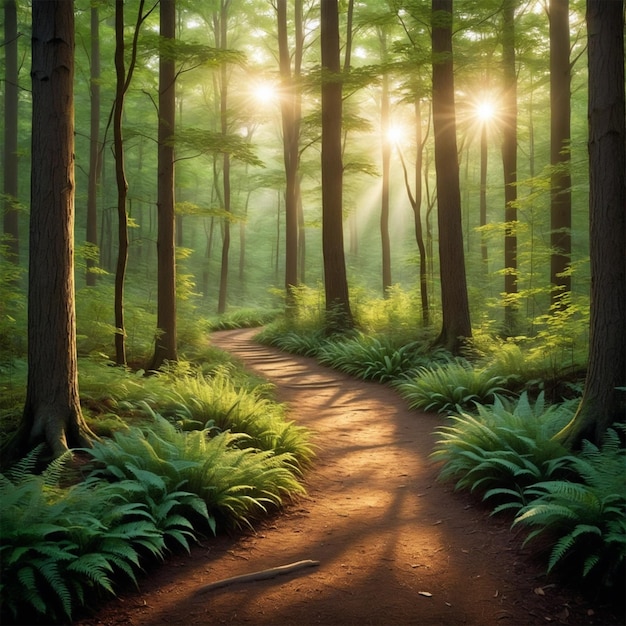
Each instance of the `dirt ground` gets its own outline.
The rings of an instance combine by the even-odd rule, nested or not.
[[[397,393],[385,386],[358,381],[318,365],[314,360],[292,356],[253,343],[254,329],[214,333],[212,342],[242,360],[250,369],[276,384],[279,399],[289,404],[291,417],[314,431],[318,454],[314,467],[304,476],[308,495],[288,505],[285,510],[259,524],[253,532],[207,540],[193,548],[191,555],[179,553],[141,579],[139,591],[128,590],[91,617],[75,622],[81,626],[114,625],[152,626],[201,624],[312,625],[498,625],[532,626],[546,623],[611,626],[625,623],[620,611],[583,598],[544,574],[542,564],[534,560],[529,549],[521,547],[522,537],[509,530],[510,520],[499,520],[473,498],[454,492],[451,485],[436,482],[437,467],[428,459],[434,442],[433,431],[444,422],[441,417],[409,411]],[[240,583],[207,592],[197,590],[211,582],[309,559],[318,561],[320,565],[266,580]]]

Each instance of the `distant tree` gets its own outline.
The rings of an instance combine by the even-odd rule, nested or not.
[[[176,304],[175,213],[174,172],[174,139],[176,108],[176,72],[173,45],[176,33],[176,0],[160,0],[160,31],[161,45],[159,61],[158,138],[157,197],[158,230],[157,241],[157,330],[155,340],[155,350],[149,369],[156,370],[162,365],[164,360],[177,361]]]
[[[568,272],[571,261],[571,210],[572,206],[570,162],[570,120],[571,116],[570,95],[571,70],[570,53],[569,0],[550,0],[549,11],[550,57],[550,126],[551,130],[550,153],[550,160],[552,168],[551,181],[551,246],[550,279],[553,288],[551,294],[552,304],[561,308],[565,302],[562,297],[571,291],[571,277]]]
[[[222,221],[222,244],[219,289],[217,313],[222,314],[226,311],[227,301],[229,263],[231,212],[231,154],[224,150],[222,162],[222,192],[223,210],[226,215]],[[220,129],[224,139],[229,134],[228,82],[228,69],[226,64],[222,64],[219,73],[219,105]],[[216,48],[226,51],[228,47],[228,19],[231,0],[220,0],[218,9],[214,13]]]
[[[83,419],[79,400],[76,341],[74,286],[74,110],[73,91],[74,69],[74,0],[34,0],[32,7],[32,155],[29,257],[28,332],[28,378],[23,419],[3,462],[19,457],[40,443],[46,444],[48,453],[55,457],[74,447],[89,446],[92,434]]]
[[[116,332],[115,339],[116,364],[126,365],[126,351],[124,309],[124,288],[129,247],[127,201],[128,193],[128,185],[125,168],[123,132],[122,123],[125,97],[131,83],[136,64],[138,39],[141,26],[154,7],[144,14],[144,0],[140,0],[134,32],[128,68],[126,70],[125,44],[124,0],[115,0],[115,33],[116,43],[115,52],[116,88],[112,120],[113,124],[115,169],[117,188],[118,244],[118,253],[115,276],[115,292],[114,311]]]
[[[280,102],[282,126],[283,155],[285,171],[285,283],[287,308],[288,312],[294,304],[294,288],[298,283],[298,246],[299,230],[298,225],[299,191],[299,141],[301,117],[301,106],[297,81],[302,59],[301,36],[297,41],[300,45],[294,50],[296,67],[292,75],[287,22],[287,0],[276,0],[278,30],[279,64],[281,81],[280,90]],[[300,17],[301,27],[302,0],[295,0],[294,10]]]
[[[517,186],[517,74],[515,54],[515,11],[519,0],[503,0],[502,9],[503,20],[502,33],[502,60],[504,88],[502,107],[502,159],[504,176],[505,218],[504,257],[504,319],[505,333],[514,335],[517,322],[518,267],[517,252]]]
[[[379,25],[377,29],[380,48],[381,60],[383,67],[381,90],[381,110],[380,125],[382,138],[381,147],[382,177],[381,204],[380,226],[382,258],[382,288],[383,296],[387,297],[392,284],[391,255],[391,248],[389,230],[390,204],[390,175],[391,153],[392,144],[389,137],[390,123],[390,79],[388,70],[386,66],[388,62],[387,34],[385,25]]]
[[[327,326],[327,332],[344,331],[353,327],[345,262],[343,234],[342,189],[343,176],[342,155],[342,85],[341,80],[338,0],[324,0],[321,5],[320,37],[322,72],[322,86],[321,90],[322,120],[321,169],[322,179],[322,238]]]
[[[590,187],[589,205],[591,274],[591,307],[589,363],[582,401],[574,418],[558,436],[569,446],[578,447],[584,438],[598,445],[607,429],[613,422],[626,422],[626,145],[626,124],[624,44],[624,0],[588,0],[586,17],[588,36],[588,99]]]
[[[86,238],[87,243],[94,247],[98,246],[97,227],[98,218],[97,213],[97,192],[100,170],[100,158],[101,154],[100,131],[100,62],[99,11],[98,5],[94,3],[91,7],[90,21],[91,25],[90,83],[90,145],[88,178]],[[93,269],[96,264],[94,259],[90,255],[87,259],[86,282],[88,286],[95,286],[97,276]]]
[[[4,176],[3,203],[3,233],[8,236],[6,243],[9,252],[8,259],[17,264],[19,260],[19,233],[18,212],[16,206],[18,194],[18,156],[17,152],[18,142],[18,45],[17,12],[15,0],[4,0],[4,48],[5,52],[4,113],[4,136],[3,159]]]
[[[432,0],[432,12],[433,94],[432,98],[438,207],[439,253],[443,324],[436,343],[456,354],[472,335],[466,279],[462,227],[458,155],[456,136],[456,116],[455,111],[452,40],[452,0]]]

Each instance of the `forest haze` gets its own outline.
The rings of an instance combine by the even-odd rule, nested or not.
[[[78,353],[157,369],[196,341],[208,317],[240,309],[285,309],[289,318],[303,299],[318,300],[327,326],[368,328],[363,312],[371,302],[399,298],[416,331],[431,328],[439,344],[456,354],[476,335],[535,341],[555,369],[581,372],[586,367],[590,322],[590,177],[588,109],[594,77],[620,76],[620,67],[599,66],[594,76],[588,30],[596,6],[600,28],[623,10],[622,2],[539,1],[385,2],[326,1],[319,3],[218,0],[197,5],[183,1],[77,2],[73,7],[72,153],[75,158],[71,246],[75,278]],[[62,153],[38,154],[36,120],[52,124],[46,104],[39,114],[34,100],[36,21],[30,5],[4,1],[3,104],[4,217],[1,348],[7,359],[26,356],[25,296],[29,245],[33,281],[33,232],[51,236],[44,220],[34,228],[34,201],[48,202],[31,184],[35,172]],[[623,327],[624,257],[618,252],[611,298]],[[612,208],[601,218],[609,233],[623,233],[623,212]],[[620,205],[625,183],[618,147],[616,185],[608,201]],[[623,48],[623,22],[610,37],[609,56]],[[43,288],[31,283],[31,299]],[[602,250],[620,249],[618,239]],[[43,253],[42,267],[53,261]]]

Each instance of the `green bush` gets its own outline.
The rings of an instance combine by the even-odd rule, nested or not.
[[[548,563],[548,571],[555,568],[577,572],[585,581],[601,586],[623,589],[626,560],[626,486],[624,480],[626,473],[626,454],[616,430],[609,429],[600,448],[585,440],[580,455],[569,455],[553,462],[561,469],[567,468],[570,473],[569,480],[555,480],[538,482],[525,490],[525,498],[530,501],[520,509],[513,523],[534,527],[526,542],[543,533],[550,536],[553,546]]]
[[[205,504],[198,496],[182,490],[168,490],[164,481],[155,474],[136,475],[132,479],[111,483],[92,477],[67,489],[58,488],[58,479],[69,456],[59,459],[41,476],[30,475],[36,457],[34,453],[10,472],[0,476],[0,495],[3,505],[0,511],[0,593],[3,617],[18,618],[24,623],[45,619],[47,623],[61,623],[71,619],[75,610],[108,595],[115,594],[114,582],[126,579],[136,584],[136,575],[146,557],[164,558],[168,545],[180,545],[188,549],[188,540],[195,540],[194,524],[203,519],[207,528],[212,526]]]
[[[533,406],[524,392],[513,407],[512,402],[496,398],[494,406],[477,405],[478,414],[459,413],[450,417],[452,424],[440,427],[437,431],[438,439],[431,457],[443,463],[440,473],[440,480],[456,479],[456,489],[467,489],[485,494],[485,498],[497,498],[501,503],[496,510],[520,507],[524,502],[524,488],[553,475],[559,468],[552,462],[567,455],[567,450],[552,437],[572,418],[574,409],[572,404],[546,406],[542,393]]]
[[[407,401],[410,408],[441,413],[451,412],[457,409],[468,409],[480,404],[485,404],[495,401],[499,394],[506,393],[505,377],[494,375],[486,369],[476,369],[467,361],[457,359],[456,361],[433,367],[420,366],[410,379],[398,381],[394,386]]]
[[[304,490],[297,478],[297,462],[291,453],[276,454],[273,450],[260,451],[250,447],[242,447],[251,440],[247,435],[225,432],[212,436],[210,430],[180,431],[158,414],[153,414],[153,422],[149,427],[133,428],[126,432],[117,432],[112,440],[95,444],[93,448],[86,450],[93,458],[92,475],[109,479],[124,480],[159,476],[171,490],[178,490],[180,486],[200,497],[207,505],[209,513],[224,523],[237,525],[250,524],[250,520],[265,512],[268,504],[279,506],[285,496],[301,494]]]

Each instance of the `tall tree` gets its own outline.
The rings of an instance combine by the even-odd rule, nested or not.
[[[222,225],[223,238],[222,243],[218,305],[217,310],[218,314],[223,314],[226,310],[227,301],[229,264],[231,209],[231,157],[229,151],[224,151],[222,165],[222,191],[223,209],[226,215]],[[227,64],[223,63],[220,68],[219,90],[220,100],[219,108],[220,122],[221,135],[226,139],[229,129],[228,90],[228,71]],[[231,0],[220,0],[219,10],[214,13],[215,35],[218,49],[226,51],[228,47],[228,17]]]
[[[502,121],[502,158],[504,178],[505,213],[504,262],[504,291],[505,295],[504,318],[505,333],[510,334],[515,333],[518,306],[517,301],[518,286],[517,257],[517,210],[516,205],[517,191],[517,77],[515,55],[515,12],[518,0],[504,0],[502,7],[503,22],[502,41],[502,58],[504,89],[501,115]]]
[[[174,141],[176,106],[176,72],[173,45],[176,34],[176,0],[160,0],[160,36],[159,85],[158,156],[157,207],[158,219],[157,252],[157,330],[155,340],[155,350],[149,369],[156,370],[161,366],[164,360],[177,361],[176,306],[175,209],[174,174]]]
[[[283,155],[285,170],[285,281],[287,312],[291,309],[294,303],[294,288],[298,283],[298,239],[299,235],[298,220],[299,194],[298,175],[299,163],[300,105],[296,75],[292,75],[287,22],[287,0],[276,0],[278,30],[279,66],[281,80],[280,95],[280,103],[282,124]],[[296,0],[294,9],[298,10],[301,20],[302,0]],[[296,58],[296,71],[298,71],[301,60],[302,51],[301,47],[294,52],[300,55],[300,61]]]
[[[4,141],[3,154],[4,182],[3,215],[3,233],[8,236],[7,244],[9,252],[9,259],[16,264],[19,260],[19,233],[18,212],[16,207],[18,194],[18,46],[17,11],[15,0],[5,0],[4,5],[5,92],[4,105]]]
[[[115,52],[116,88],[112,119],[113,123],[115,170],[117,189],[118,243],[118,253],[115,276],[114,312],[116,333],[115,340],[116,364],[126,365],[126,351],[124,309],[124,288],[129,247],[127,201],[128,195],[128,185],[125,168],[123,132],[122,123],[125,97],[131,83],[137,59],[137,46],[141,26],[154,7],[144,15],[143,11],[145,0],[140,0],[134,32],[128,69],[126,71],[125,46],[124,0],[115,0],[115,37],[116,41]]]
[[[42,442],[46,444],[48,452],[55,457],[73,447],[88,446],[91,434],[82,416],[79,399],[76,342],[74,284],[74,110],[73,91],[74,69],[74,0],[34,0],[32,7],[32,150],[28,315],[28,380],[23,418],[7,458],[14,458]]]
[[[391,261],[391,249],[389,231],[390,193],[390,182],[391,142],[389,137],[390,121],[390,101],[389,74],[387,66],[388,59],[386,26],[382,25],[377,28],[380,47],[383,70],[381,90],[381,114],[380,123],[382,139],[382,152],[381,156],[382,168],[381,210],[380,223],[382,262],[382,289],[384,297],[388,296],[392,284]]]
[[[551,246],[550,281],[553,287],[551,295],[552,304],[561,307],[564,303],[563,296],[571,291],[571,277],[568,271],[571,261],[571,210],[572,206],[570,162],[570,120],[571,116],[570,95],[571,68],[570,57],[569,0],[550,0],[549,13],[550,57],[550,159],[552,168],[551,179]]]
[[[343,237],[342,187],[343,179],[342,152],[342,89],[340,59],[339,21],[338,0],[325,0],[321,4],[320,37],[322,73],[321,102],[322,110],[321,171],[322,179],[322,240],[325,292],[326,323],[328,332],[349,330],[354,325],[350,306]]]
[[[583,397],[575,417],[559,436],[570,446],[577,447],[584,438],[599,444],[605,431],[613,422],[626,420],[626,142],[625,66],[624,61],[624,0],[588,0],[586,16],[588,36],[588,98],[590,189],[589,201],[591,276],[591,305],[589,361]]]
[[[100,169],[100,162],[101,148],[99,135],[100,117],[100,47],[99,24],[99,9],[97,4],[92,4],[90,18],[91,30],[90,79],[90,144],[87,201],[86,242],[95,248],[98,246],[97,231],[97,192]],[[90,286],[96,285],[96,273],[92,270],[95,266],[95,261],[90,255],[87,259],[86,284]]]
[[[433,94],[432,98],[438,209],[439,251],[443,324],[437,343],[456,354],[472,335],[467,288],[463,244],[458,154],[456,135],[456,119],[454,93],[452,34],[452,0],[432,0],[432,12]]]

